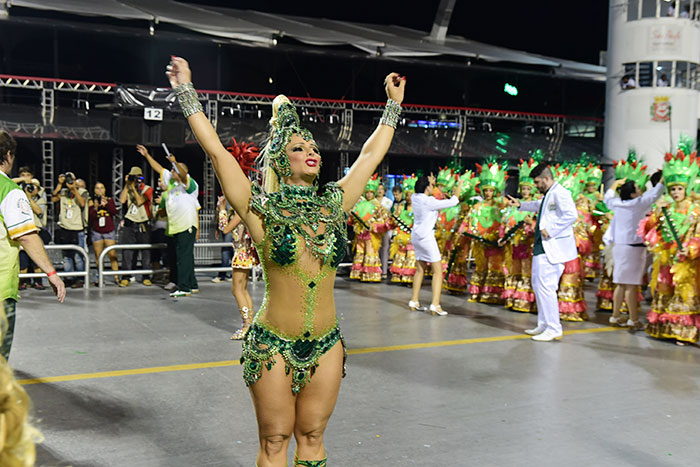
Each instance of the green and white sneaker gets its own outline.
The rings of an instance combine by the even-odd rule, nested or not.
[[[191,295],[191,292],[187,291],[182,291],[178,289],[173,292],[169,293],[170,297],[175,297],[173,298],[189,296]]]

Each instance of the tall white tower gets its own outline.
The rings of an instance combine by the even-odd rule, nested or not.
[[[626,157],[629,149],[633,147],[653,171],[662,166],[664,154],[677,144],[681,132],[696,139],[699,113],[700,83],[698,66],[700,59],[700,5],[692,0],[610,0],[607,64],[606,109],[603,163],[609,163]]]

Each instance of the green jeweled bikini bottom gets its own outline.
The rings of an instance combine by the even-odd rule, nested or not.
[[[250,328],[244,338],[240,362],[243,367],[243,377],[247,387],[257,382],[262,375],[263,367],[270,371],[275,362],[274,355],[280,353],[285,361],[285,371],[288,376],[292,372],[292,392],[297,395],[314,374],[320,358],[340,340],[344,349],[343,367],[343,378],[345,374],[346,347],[340,330],[337,326],[326,334],[317,339],[309,339],[308,333],[295,340],[289,340],[281,337],[255,322]]]

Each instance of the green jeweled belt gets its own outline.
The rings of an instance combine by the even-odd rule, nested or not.
[[[252,325],[244,338],[240,362],[243,367],[243,376],[246,386],[250,386],[259,380],[262,375],[263,367],[270,371],[275,362],[274,355],[280,353],[285,361],[285,371],[288,376],[292,372],[292,392],[297,395],[313,375],[318,364],[320,357],[333,347],[340,339],[342,343],[342,334],[337,326],[319,339],[310,339],[310,332],[294,340],[284,339],[273,332],[256,323]],[[345,345],[343,341],[343,347],[345,353]]]

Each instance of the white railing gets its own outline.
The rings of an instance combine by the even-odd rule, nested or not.
[[[84,288],[89,289],[90,266],[89,253],[83,248],[77,245],[67,244],[50,244],[48,245],[43,245],[45,250],[73,250],[83,255],[84,259],[85,271],[57,272],[58,277],[77,277],[84,276]],[[47,274],[43,273],[23,273],[19,274],[19,278],[23,279],[26,278],[45,278]]]
[[[105,271],[104,266],[104,258],[110,251],[114,250],[135,249],[133,250],[152,249],[166,249],[168,244],[162,243],[156,244],[119,244],[111,245],[105,248],[97,259],[98,279],[98,287],[104,287],[104,276],[147,274],[152,274],[166,271],[165,269],[159,270],[150,269]],[[232,244],[228,242],[213,242],[211,243],[195,243],[194,248],[217,248],[232,247]],[[224,267],[220,266],[214,267],[195,267],[195,273],[212,272],[227,272],[231,270],[230,266]],[[253,269],[253,281],[257,280],[257,270]]]

